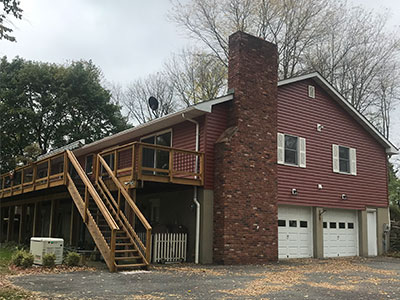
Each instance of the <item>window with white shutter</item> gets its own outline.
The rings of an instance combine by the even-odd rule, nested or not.
[[[356,175],[357,174],[356,159],[356,149],[348,147],[333,144],[332,147],[333,172],[340,173]]]
[[[278,163],[283,164],[297,166],[304,168],[306,167],[306,139],[295,136],[279,133],[278,134],[277,140],[278,148]]]
[[[333,168],[333,172],[339,172],[339,150],[338,145],[333,144],[332,147],[332,156]]]

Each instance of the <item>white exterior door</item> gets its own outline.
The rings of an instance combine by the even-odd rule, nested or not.
[[[323,231],[324,253],[324,257],[353,256],[358,255],[358,231],[357,212],[352,210],[327,209],[323,216]]]
[[[376,211],[367,211],[367,225],[368,245],[368,256],[377,256],[377,230],[376,215]]]
[[[312,257],[313,253],[312,238],[312,226],[311,209],[310,207],[286,206],[278,206],[278,248],[279,258],[297,258]]]

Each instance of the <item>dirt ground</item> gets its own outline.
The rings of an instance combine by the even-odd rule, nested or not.
[[[8,278],[14,285],[33,292],[43,299],[270,299],[322,299],[326,300],[363,299],[373,300],[378,299],[400,299],[400,258],[378,257],[376,258],[354,258],[319,260],[312,259],[280,261],[279,263],[254,266],[202,266],[183,264],[152,267],[151,271],[136,271],[124,273],[110,273],[106,270],[88,271],[54,274],[37,274],[18,276],[12,276]]]

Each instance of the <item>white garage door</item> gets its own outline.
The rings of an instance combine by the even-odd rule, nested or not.
[[[358,224],[356,211],[328,209],[323,215],[323,225],[324,247],[324,256],[327,257],[350,256],[354,256],[358,255]]]
[[[279,258],[297,258],[312,257],[312,232],[311,209],[310,207],[278,206],[278,244]]]

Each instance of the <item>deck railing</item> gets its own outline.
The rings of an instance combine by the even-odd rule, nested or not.
[[[66,179],[64,171],[66,169],[64,155],[64,151],[63,153],[59,153],[42,160],[20,167],[19,167],[12,171],[1,175],[0,178],[0,198],[17,195],[27,192],[39,190],[64,184]]]
[[[124,177],[127,182],[141,180],[161,182],[169,182],[181,184],[203,185],[204,181],[204,153],[193,151],[180,149],[169,147],[138,142],[134,142],[129,144],[108,149],[99,154],[107,161],[115,176],[119,178]],[[98,171],[104,172],[102,169]]]
[[[200,186],[204,184],[204,153],[199,152],[137,142],[136,142],[112,148],[99,153],[104,159],[110,167],[115,177],[119,178],[123,182],[127,184],[136,182],[140,180],[166,183],[187,184]],[[65,185],[67,179],[64,171],[68,168],[66,165],[68,160],[64,151],[36,162],[17,168],[11,172],[0,175],[0,198],[14,196],[24,193],[61,185]],[[103,167],[99,167],[102,169],[94,172],[101,172],[107,175]]]

